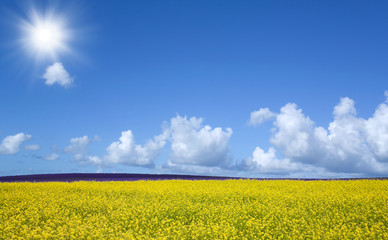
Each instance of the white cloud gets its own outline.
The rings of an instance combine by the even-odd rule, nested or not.
[[[73,160],[79,162],[83,164],[92,164],[99,165],[103,163],[103,162],[99,157],[90,155],[89,151],[88,150],[88,146],[94,141],[100,141],[100,137],[96,136],[92,139],[90,138],[86,135],[83,135],[85,136],[70,139],[70,145],[69,145],[64,148],[64,152],[73,155]]]
[[[96,165],[102,165],[103,163],[102,159],[97,156],[95,156],[89,155],[91,156],[87,156],[86,162]]]
[[[334,119],[329,125],[327,129],[318,126],[308,117],[303,114],[296,104],[289,103],[282,107],[274,122],[275,130],[270,140],[273,145],[280,150],[285,159],[280,161],[289,159],[290,163],[299,164],[312,167],[323,168],[328,172],[337,172],[352,173],[368,175],[383,175],[388,173],[388,105],[384,103],[378,106],[373,116],[367,120],[356,116],[356,111],[353,100],[348,98],[341,98],[340,102],[334,107],[333,113]],[[274,150],[270,150],[266,153],[260,149],[256,149],[255,152],[260,163],[265,163],[269,166],[273,163],[278,162],[274,154]],[[246,162],[253,161],[254,157]]]
[[[225,131],[218,127],[213,129],[207,125],[202,127],[202,119],[193,117],[189,119],[185,117],[178,116],[171,119],[169,127],[167,128],[169,139],[171,142],[171,153],[169,159],[168,165],[178,164],[189,165],[195,165],[211,167],[216,167],[225,166],[228,164],[229,140],[232,134],[232,129],[228,128]]]
[[[26,150],[32,151],[36,151],[40,149],[40,146],[36,144],[30,144],[32,145],[27,145],[23,148]]]
[[[256,147],[251,157],[250,157],[238,165],[239,169],[257,172],[267,175],[272,176],[280,175],[292,177],[296,174],[300,176],[310,177],[318,172],[322,171],[322,169],[304,164],[295,162],[293,162],[288,158],[281,159],[277,158],[276,154],[276,150],[271,146],[266,153],[261,147]]]
[[[366,134],[367,143],[368,143],[377,160],[383,162],[388,162],[388,104],[381,104],[376,110],[372,118],[370,118],[365,122]]]
[[[15,154],[18,152],[19,152],[21,144],[25,141],[31,139],[31,135],[26,134],[22,133],[18,133],[18,134],[12,136],[8,136],[3,139],[1,144],[0,145],[0,154]]]
[[[355,116],[356,114],[356,110],[354,106],[354,101],[351,99],[347,97],[340,99],[340,103],[335,106],[333,111],[333,115],[337,118],[349,116]]]
[[[46,79],[45,84],[48,85],[58,84],[66,88],[71,87],[74,81],[72,77],[70,77],[69,73],[68,73],[60,62],[55,62],[55,63],[51,65],[46,68],[46,71],[42,77]]]
[[[105,155],[103,159],[95,156],[90,156],[89,161],[95,164],[104,164],[108,165],[117,164],[122,164],[136,166],[140,166],[149,167],[153,166],[155,158],[159,155],[160,151],[165,145],[165,138],[163,134],[155,137],[151,140],[148,140],[145,145],[139,145],[135,144],[134,136],[131,130],[122,132],[119,141],[113,142],[107,149],[107,155]]]
[[[311,132],[313,131],[313,122],[309,118],[304,116],[301,110],[297,108],[296,104],[289,103],[282,107],[279,114],[276,117],[274,124],[278,130],[271,139],[271,143],[280,148],[284,152],[286,156],[291,157],[298,157],[304,155],[306,155],[309,150],[310,144],[309,146]]]
[[[295,169],[295,167],[290,164],[289,159],[287,159],[281,160],[277,159],[274,148],[270,147],[268,151],[266,152],[262,149],[260,147],[256,147],[252,155],[245,163],[245,169],[254,170],[262,172],[269,172],[291,170]]]
[[[44,158],[46,160],[53,161],[58,159],[59,157],[59,155],[55,153],[49,153],[51,154],[47,154]]]
[[[87,153],[87,148],[89,144],[90,144],[92,140],[87,136],[86,135],[82,137],[74,138],[70,139],[70,143],[71,143],[69,146],[65,147],[64,152],[72,154],[82,154]]]
[[[250,125],[257,126],[264,122],[265,121],[270,119],[276,116],[276,114],[272,112],[267,108],[261,108],[257,111],[251,112],[249,123]]]
[[[116,164],[120,164],[136,166],[151,167],[155,164],[153,162],[159,154],[160,150],[164,147],[166,137],[163,135],[155,136],[153,140],[148,140],[145,145],[141,145],[135,144],[135,140],[131,130],[123,131],[119,140],[112,143],[106,149],[107,154],[102,157],[89,154],[88,149],[88,145],[93,141],[99,141],[100,138],[97,136],[91,139],[87,136],[77,138],[73,138],[69,141],[72,143],[63,150],[67,153],[73,154],[74,160],[83,163],[97,165],[101,167],[104,166],[111,166]]]
[[[123,131],[119,140],[114,142],[107,147],[106,151],[106,155],[102,157],[90,155],[85,155],[83,150],[77,152],[81,154],[75,155],[74,159],[81,162],[85,162],[101,166],[111,166],[117,164],[122,164],[134,166],[154,167],[154,162],[165,145],[168,140],[171,144],[171,151],[168,162],[163,165],[163,169],[175,169],[181,171],[190,169],[193,171],[203,170],[208,167],[207,172],[215,170],[217,168],[226,168],[229,160],[228,154],[229,150],[228,142],[232,132],[231,128],[224,131],[220,128],[213,129],[209,126],[202,126],[202,119],[193,117],[189,119],[185,117],[178,116],[171,119],[170,123],[165,123],[162,134],[156,136],[148,141],[143,145],[136,144],[134,136],[131,130]],[[73,140],[72,142],[89,142],[84,136],[83,141],[81,139]],[[68,152],[76,147],[72,145],[66,148]]]

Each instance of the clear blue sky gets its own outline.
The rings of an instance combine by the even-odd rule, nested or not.
[[[388,176],[388,30],[388,3],[384,1],[21,1],[2,0],[0,7],[0,175],[71,172],[180,173],[260,177],[265,176],[300,177]]]

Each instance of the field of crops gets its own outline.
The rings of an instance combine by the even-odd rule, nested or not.
[[[265,181],[249,180],[199,181],[167,180],[161,181],[108,182],[82,182],[0,183],[0,239],[179,239],[364,239],[388,239],[388,180],[322,181],[293,181],[289,180]]]

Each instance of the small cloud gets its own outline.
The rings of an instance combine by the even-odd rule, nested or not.
[[[386,102],[388,103],[388,91],[387,89],[384,93],[384,94],[386,98]]]
[[[62,86],[63,87],[68,88],[72,86],[74,81],[72,77],[70,77],[69,73],[68,73],[60,62],[55,62],[55,63],[51,65],[46,68],[46,71],[42,77],[42,78],[46,79],[45,84],[50,86],[54,84],[58,84]]]
[[[72,144],[66,147],[65,146],[64,152],[71,154],[82,154],[87,153],[87,148],[88,146],[92,141],[89,137],[85,135],[85,136],[77,138],[72,138],[70,141],[71,143]]]
[[[338,118],[351,115],[353,116],[356,115],[356,110],[354,106],[354,101],[351,99],[347,97],[340,99],[340,103],[335,106],[334,109],[333,114],[335,118]]]
[[[86,135],[82,136],[84,137],[73,138],[69,139],[71,144],[65,147],[64,152],[73,155],[73,160],[77,161],[81,163],[87,163],[85,162],[96,163],[91,160],[91,159],[95,159],[88,155],[89,154],[88,147],[91,142],[96,140],[96,138],[92,139],[90,138]]]
[[[53,145],[51,146],[52,152],[58,152],[59,151],[59,147],[55,145]]]
[[[270,119],[276,116],[276,114],[270,111],[269,108],[261,108],[257,111],[251,112],[250,120],[249,121],[249,125],[256,126],[257,126],[264,122],[265,121]]]
[[[97,135],[95,135],[93,139],[93,141],[97,141],[97,142],[101,141],[101,138]]]
[[[27,145],[23,148],[26,150],[32,151],[36,151],[40,149],[40,146],[36,144],[31,144],[33,145]]]
[[[55,153],[52,153],[48,154],[43,158],[50,161],[57,160],[59,157],[59,155]]]
[[[89,155],[91,156],[88,156],[86,160],[90,163],[97,165],[101,165],[103,162],[101,158],[97,156],[95,156]],[[102,169],[101,167],[98,169]],[[82,158],[81,161],[83,160]]]
[[[20,151],[20,147],[23,142],[28,140],[31,139],[31,135],[26,134],[22,133],[18,133],[18,134],[11,136],[9,136],[5,137],[0,145],[0,154],[9,154],[7,155],[15,154]]]

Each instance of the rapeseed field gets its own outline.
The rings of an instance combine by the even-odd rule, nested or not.
[[[110,182],[75,182],[69,183],[57,182],[35,183],[0,183],[0,239],[342,239],[388,239],[388,180],[323,181],[303,181],[287,180],[265,181],[250,180],[200,181],[167,180],[161,181]]]

